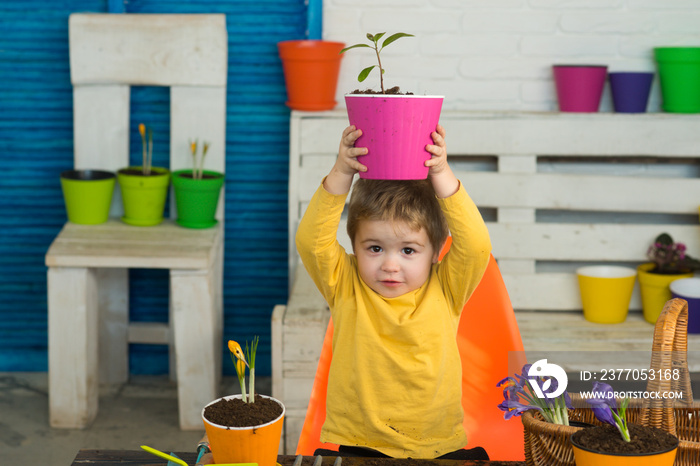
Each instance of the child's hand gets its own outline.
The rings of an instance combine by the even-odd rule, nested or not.
[[[444,128],[438,123],[435,133],[434,131],[431,136],[435,145],[427,145],[426,150],[433,155],[431,159],[425,162],[425,166],[429,168],[429,175],[434,176],[444,172],[449,168],[447,160],[447,155],[445,139],[446,134]]]
[[[351,186],[354,175],[360,171],[364,172],[368,169],[356,160],[357,156],[366,155],[368,151],[365,147],[354,147],[354,143],[363,133],[352,125],[344,129],[341,138],[337,160],[331,171],[323,183],[326,190],[332,194],[339,195],[348,193]]]
[[[361,147],[354,147],[355,141],[362,135],[362,131],[351,125],[346,128],[343,132],[340,143],[338,157],[336,163],[336,168],[342,173],[346,175],[354,175],[360,171],[364,172],[368,169],[356,160],[357,156],[367,155],[367,148]]]
[[[431,159],[425,162],[425,166],[429,167],[429,177],[436,194],[440,198],[446,198],[456,193],[459,188],[459,182],[452,171],[447,161],[447,154],[445,140],[446,132],[442,126],[438,124],[435,132],[432,133],[433,145],[427,145],[426,150],[432,155]]]

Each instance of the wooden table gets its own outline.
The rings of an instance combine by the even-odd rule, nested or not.
[[[82,466],[86,465],[101,466],[109,466],[117,464],[124,466],[164,466],[166,461],[142,450],[135,451],[119,450],[89,450],[85,449],[79,451],[71,466]],[[525,466],[525,462],[510,462],[494,461],[488,462],[478,461],[428,460],[381,459],[382,462],[387,462],[387,466]],[[378,464],[378,458],[343,458],[343,466],[365,466],[371,461],[373,466]],[[190,465],[195,465],[196,456],[195,452],[176,452],[177,456]],[[278,458],[279,463],[283,466],[291,466],[296,456],[291,455],[285,455]],[[323,466],[332,466],[336,457],[324,457]],[[304,457],[303,466],[311,466],[314,461],[314,457]]]

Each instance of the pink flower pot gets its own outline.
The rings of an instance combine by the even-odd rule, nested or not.
[[[598,112],[602,94],[607,75],[607,66],[603,65],[553,65],[553,71],[560,111],[565,112]]]
[[[349,123],[362,130],[363,134],[355,143],[355,147],[367,147],[368,155],[358,157],[358,161],[368,168],[367,172],[361,172],[360,177],[366,179],[403,180],[424,179],[428,177],[428,168],[423,164],[432,157],[425,146],[433,143],[431,135],[436,129],[439,119],[443,100],[443,96],[389,95],[379,94],[357,95],[345,95]]]

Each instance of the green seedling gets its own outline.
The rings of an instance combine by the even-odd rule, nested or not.
[[[386,93],[384,88],[383,75],[385,70],[382,66],[380,55],[381,51],[387,46],[397,40],[403,37],[415,37],[411,34],[403,33],[396,33],[388,37],[382,42],[381,47],[379,45],[379,40],[387,33],[383,32],[374,34],[367,33],[366,36],[372,45],[362,43],[353,45],[345,48],[340,51],[341,54],[353,48],[370,48],[374,50],[377,58],[378,64],[365,68],[359,73],[358,78],[359,83],[364,81],[375,67],[379,68],[381,90],[382,94]]]

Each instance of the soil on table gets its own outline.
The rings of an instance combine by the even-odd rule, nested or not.
[[[579,444],[588,449],[608,453],[628,454],[661,452],[670,450],[678,445],[678,438],[660,429],[633,424],[628,424],[631,441],[626,443],[615,426],[606,425],[583,429],[574,434],[572,438]]]
[[[386,89],[384,93],[380,91],[376,91],[372,89],[361,90],[359,89],[354,90],[351,94],[369,94],[376,95],[374,94],[382,95],[380,94],[391,95],[414,95],[410,92],[401,92],[399,86],[396,86],[389,89]]]
[[[262,425],[274,420],[282,414],[282,407],[276,402],[270,399],[262,397],[256,394],[254,403],[244,403],[240,398],[228,399],[222,399],[205,408],[204,413],[204,417],[211,422],[222,426],[233,427],[250,427]]]

